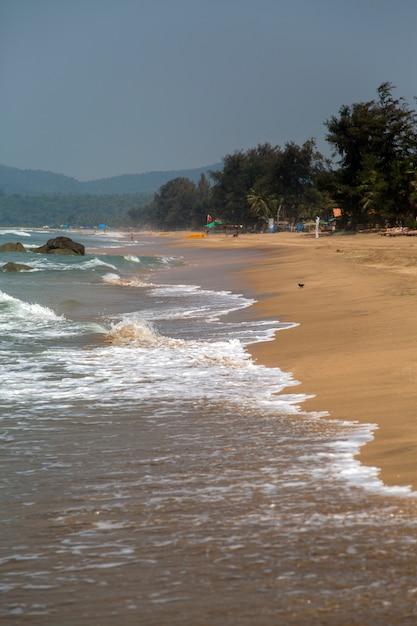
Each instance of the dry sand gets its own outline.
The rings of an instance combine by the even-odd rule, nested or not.
[[[285,321],[300,323],[296,328],[277,332],[275,341],[252,345],[251,352],[258,362],[292,372],[295,378],[302,382],[296,391],[316,396],[302,404],[305,410],[327,411],[331,418],[377,424],[373,441],[361,448],[360,459],[362,463],[380,468],[380,477],[387,485],[412,485],[417,491],[417,395],[414,389],[417,379],[417,237],[384,237],[379,234],[322,235],[316,240],[313,235],[297,233],[227,236],[222,234],[199,238],[186,238],[185,233],[165,234],[165,245],[199,250],[248,249],[260,252],[249,256],[251,266],[241,268],[245,281],[260,295],[256,308],[260,315],[273,316]]]

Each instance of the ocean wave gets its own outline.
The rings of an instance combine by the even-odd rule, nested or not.
[[[135,314],[121,321],[113,324],[106,337],[107,342],[115,346],[122,346],[133,349],[140,347],[161,349],[160,355],[156,351],[151,354],[155,362],[159,362],[159,366],[169,370],[172,364],[177,358],[177,366],[181,364],[187,368],[200,366],[205,367],[218,366],[225,367],[242,368],[253,367],[252,359],[238,338],[224,340],[210,341],[192,339],[188,340],[170,337],[159,333],[154,324]],[[291,375],[288,377],[282,374],[290,385],[299,383],[290,382]]]
[[[72,414],[77,403],[97,409],[99,405],[107,406],[109,402],[126,409],[131,403],[133,408],[140,402],[147,402],[153,399],[180,407],[183,403],[207,400],[239,404],[257,411],[262,400],[262,412],[284,411],[298,412],[297,403],[306,398],[302,395],[277,399],[273,396],[285,388],[298,384],[290,374],[256,365],[237,339],[212,342],[178,339],[163,335],[151,324],[137,317],[111,325],[101,343],[88,346],[88,350],[81,356],[79,347],[68,345],[47,346],[36,358],[14,363],[13,372],[3,371],[3,377],[7,379],[5,399],[13,400],[17,386],[21,400],[31,401],[32,416],[40,411],[45,415],[49,406],[59,402],[64,416],[66,403],[71,400],[68,409]]]
[[[21,230],[0,229],[0,236],[7,235],[14,235],[18,237],[31,237],[31,234],[25,231]]]
[[[51,255],[39,255],[37,254],[30,257],[28,262],[33,269],[39,271],[94,271],[97,269],[107,268],[116,270],[116,266],[97,257],[85,259],[85,257],[70,257]]]
[[[202,404],[221,412],[223,406],[235,411],[276,419],[281,416],[294,417],[299,416],[306,420],[317,420],[323,414],[303,412],[302,405],[310,396],[300,393],[291,393],[290,389],[299,384],[290,373],[256,364],[239,339],[231,338],[226,340],[180,339],[162,335],[153,323],[137,314],[112,324],[107,328],[98,325],[74,323],[56,314],[49,308],[20,301],[0,291],[0,322],[12,317],[17,322],[16,327],[22,332],[22,318],[27,317],[32,323],[39,319],[45,332],[45,321],[55,325],[56,332],[103,332],[103,341],[95,345],[89,345],[82,354],[79,347],[61,344],[43,347],[42,352],[30,358],[9,361],[2,369],[3,402],[11,407],[18,401],[22,406],[31,407],[30,414],[26,412],[26,420],[33,418],[44,421],[64,419],[66,414],[73,415],[79,404],[85,416],[89,406],[93,412],[123,407],[123,413],[154,403],[159,406],[165,421],[171,413]],[[330,431],[321,453],[322,463],[317,462],[306,453],[298,461],[310,467],[311,476],[319,481],[330,473],[347,483],[373,491],[401,495],[410,494],[409,488],[387,489],[380,480],[376,469],[364,467],[355,458],[361,446],[372,438],[373,425],[359,425],[325,420],[319,428]],[[154,408],[156,420],[159,412]]]
[[[108,273],[102,276],[102,280],[104,283],[114,285],[126,287],[140,287],[149,286],[149,284],[136,277],[130,278],[122,277],[118,274],[114,273]]]
[[[127,261],[133,263],[141,263],[141,257],[136,255],[134,255],[128,254],[130,255],[124,255],[123,259],[124,258]]]
[[[97,257],[94,257],[90,259],[81,263],[78,267],[83,270],[90,270],[92,269],[105,267],[106,268],[116,269],[116,266]]]
[[[355,487],[359,486],[371,492],[400,497],[406,495],[417,498],[417,492],[413,492],[410,486],[386,486],[379,477],[380,470],[376,467],[363,465],[357,458],[361,447],[373,439],[373,431],[378,428],[377,424],[363,424],[331,420],[332,424],[340,431],[340,435],[331,439],[326,445],[328,452],[322,453],[321,457],[325,462],[323,470],[316,468],[314,472],[316,478],[320,478],[324,471],[327,472],[330,467],[335,476],[339,476],[347,483]]]
[[[234,311],[247,308],[254,304],[255,300],[250,298],[245,297],[241,294],[228,291],[216,291],[204,289],[196,285],[188,284],[179,284],[175,285],[153,285],[150,296],[158,298],[163,297],[165,298],[178,300],[180,304],[170,306],[168,315],[165,317],[170,319],[181,318],[206,318],[213,321],[218,320],[219,316],[224,316]],[[188,306],[181,305],[185,295],[187,298]],[[155,316],[159,317],[157,311]]]
[[[66,316],[58,314],[49,307],[36,303],[28,302],[12,296],[0,290],[0,334],[9,345],[17,344],[22,341],[37,337],[39,340],[69,336],[79,336],[87,333],[100,334],[105,334],[108,330],[103,326],[95,322],[79,322],[70,320]],[[28,348],[31,349],[31,344],[27,343]]]
[[[63,316],[59,316],[51,308],[35,303],[29,303],[14,297],[4,292],[0,291],[0,313],[2,314],[10,320],[10,315],[14,318],[25,318],[51,320],[64,320]]]
[[[155,329],[151,323],[138,319],[136,320],[126,320],[113,325],[111,331],[107,333],[106,340],[110,343],[116,345],[157,345],[158,341],[158,335]]]

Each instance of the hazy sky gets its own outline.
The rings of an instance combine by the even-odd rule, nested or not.
[[[397,87],[393,95],[405,98],[414,109],[417,90],[417,0],[0,0],[0,163],[7,166],[55,171],[83,180],[123,174],[198,167],[219,162],[225,155],[266,142],[283,147],[287,140],[300,144],[314,136],[321,151],[327,152],[324,121],[338,112],[341,105],[373,99],[380,84],[388,81]]]

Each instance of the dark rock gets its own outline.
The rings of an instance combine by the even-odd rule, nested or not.
[[[26,252],[26,250],[24,246],[19,242],[15,243],[9,242],[0,246],[0,252]]]
[[[85,255],[85,246],[79,243],[75,242],[71,239],[63,236],[60,236],[55,238],[48,240],[46,244],[37,248],[33,248],[32,252],[44,254],[48,254],[71,255],[76,256],[81,255]]]
[[[24,264],[20,264],[12,262],[9,262],[2,266],[2,270],[4,271],[13,272],[25,271],[33,269],[33,268],[29,266]]]

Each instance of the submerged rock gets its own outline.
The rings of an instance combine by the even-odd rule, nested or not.
[[[20,242],[12,243],[11,241],[0,246],[0,252],[26,252],[26,250],[24,246]]]
[[[11,262],[9,262],[2,266],[2,270],[5,271],[12,272],[27,271],[33,269],[33,268],[27,265]]]
[[[60,236],[55,238],[48,240],[46,244],[37,248],[33,248],[32,251],[36,253],[47,254],[55,254],[79,256],[80,255],[85,255],[85,246],[79,243],[75,242],[71,239],[63,236]]]

